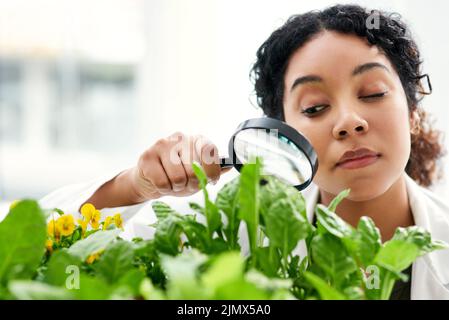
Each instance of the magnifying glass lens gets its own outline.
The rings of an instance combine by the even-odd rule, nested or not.
[[[234,150],[237,157],[243,164],[250,162],[257,156],[262,158],[263,164],[263,175],[274,175],[282,180],[293,185],[300,185],[312,178],[312,168],[310,162],[306,156],[294,143],[274,129],[248,128],[237,133],[234,140]]]

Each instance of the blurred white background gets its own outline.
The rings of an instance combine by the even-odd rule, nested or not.
[[[39,198],[63,185],[85,181],[135,164],[141,152],[160,138],[179,130],[189,134],[203,134],[216,143],[223,154],[227,154],[227,143],[236,126],[245,119],[263,115],[251,102],[253,88],[248,76],[257,49],[267,37],[291,15],[331,5],[334,1],[317,1],[281,0],[274,1],[148,0],[0,0],[0,201],[29,197]],[[449,41],[445,24],[448,1],[372,0],[368,1],[349,1],[373,8],[399,12],[410,25],[420,46],[424,59],[424,72],[430,74],[435,93],[424,99],[425,108],[436,118],[435,126],[448,132],[447,81],[445,77],[449,72]],[[438,193],[449,198],[448,179],[433,188]]]

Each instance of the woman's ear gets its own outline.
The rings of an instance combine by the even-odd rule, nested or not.
[[[410,113],[410,131],[412,135],[418,135],[421,129],[420,124],[421,119],[419,113],[417,109],[416,109]]]

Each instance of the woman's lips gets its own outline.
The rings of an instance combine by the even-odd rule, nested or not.
[[[378,155],[366,155],[368,156],[364,156],[357,158],[345,161],[337,165],[338,167],[346,169],[355,169],[365,167],[370,165],[376,162],[380,156]]]

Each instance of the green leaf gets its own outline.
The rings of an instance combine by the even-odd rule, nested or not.
[[[244,270],[245,266],[244,261],[238,252],[227,252],[215,257],[211,262],[209,269],[205,272],[201,278],[201,283],[204,284],[204,288],[209,294],[212,299],[224,300],[235,299],[239,300],[256,299],[265,299],[269,298],[268,290],[264,288],[258,288],[258,285],[248,280],[244,277]]]
[[[209,198],[208,192],[206,188],[207,182],[207,177],[201,166],[197,163],[193,162],[192,167],[194,172],[199,181],[200,186],[203,192],[205,201],[205,213],[207,222],[207,226],[209,233],[211,239],[214,232],[220,230],[222,224],[220,215],[219,210],[217,207]]]
[[[192,202],[189,202],[189,207],[193,210],[205,216],[206,216],[205,213],[205,209],[196,203]]]
[[[160,252],[171,255],[175,255],[179,253],[179,249],[181,242],[182,224],[184,217],[180,214],[174,210],[168,205],[160,201],[154,201],[152,205],[158,219],[156,225],[156,230],[154,238],[154,243],[156,247]]]
[[[287,198],[291,203],[296,212],[298,212],[303,217],[305,221],[309,221],[308,220],[306,209],[306,204],[305,200],[303,196],[300,192],[298,192],[296,188],[292,187],[288,187],[286,190]]]
[[[191,216],[185,216],[180,222],[182,229],[188,240],[188,245],[193,248],[195,248],[204,253],[212,253],[210,250],[209,238],[207,228],[202,224],[198,222]]]
[[[90,276],[86,274],[80,273],[80,279],[79,288],[75,288],[69,291],[74,294],[76,299],[83,300],[105,300],[110,299],[113,292],[114,288],[108,285],[102,278]]]
[[[153,201],[151,205],[152,205],[152,208],[155,213],[155,214],[159,221],[160,220],[172,215],[177,215],[178,213],[165,203],[161,201]]]
[[[252,256],[255,258],[255,254],[257,246],[257,242],[259,222],[259,188],[261,163],[258,157],[254,163],[247,163],[241,170],[240,180],[239,199],[240,210],[239,211],[239,218],[246,222],[251,252]],[[251,261],[256,261],[253,258]]]
[[[139,292],[142,297],[146,300],[162,300],[166,299],[164,292],[160,289],[154,286],[150,279],[147,278],[143,279],[143,280],[140,285]]]
[[[40,282],[28,280],[14,280],[9,283],[8,287],[10,291],[17,299],[22,300],[67,300],[75,298],[72,293],[65,289]]]
[[[270,245],[280,249],[285,259],[298,244],[299,240],[306,238],[310,230],[308,221],[304,219],[302,215],[295,211],[290,202],[285,199],[279,199],[270,206],[269,210],[265,212],[264,217],[266,225],[265,232],[270,241]]]
[[[192,168],[195,174],[198,179],[200,188],[204,190],[206,187],[208,182],[207,181],[207,176],[202,167],[198,162],[193,162],[192,164]]]
[[[223,252],[227,250],[228,248],[228,246],[226,242],[221,238],[216,238],[212,239],[209,246],[208,251],[209,254],[218,254]]]
[[[19,202],[9,213],[6,217],[0,224],[0,285],[10,279],[29,279],[35,273],[41,259],[45,253],[46,225],[44,213],[39,207],[36,201],[26,200]]]
[[[345,300],[346,298],[344,295],[337,290],[332,287],[325,281],[316,275],[310,272],[305,271],[304,276],[309,283],[317,290],[322,300]]]
[[[294,209],[302,215],[305,220],[307,220],[307,216],[305,200],[302,194],[294,187],[286,184],[275,176],[264,176],[263,178],[266,182],[260,189],[260,208],[262,213],[267,210],[268,210],[272,203],[280,199],[285,199],[290,202]]]
[[[244,278],[249,281],[255,284],[260,288],[269,291],[274,291],[280,289],[290,289],[292,285],[292,279],[269,278],[265,275],[257,270],[251,269],[244,274]]]
[[[154,242],[156,247],[160,252],[171,255],[175,255],[179,253],[179,249],[181,240],[181,235],[182,231],[181,224],[181,219],[173,215],[165,217],[164,219],[158,221],[158,223],[154,238]]]
[[[71,242],[73,243],[81,239],[82,230],[80,226],[78,226],[73,233],[71,237]]]
[[[221,217],[219,211],[219,210],[213,202],[209,200],[208,196],[205,201],[206,201],[205,209],[207,221],[207,226],[211,238],[213,237],[213,233],[214,231],[218,231],[221,229],[222,225]]]
[[[270,298],[271,293],[267,292],[267,291],[260,288],[255,284],[251,282],[244,279],[239,279],[225,284],[218,288],[213,299],[216,300],[266,300]]]
[[[266,275],[270,277],[274,277],[278,276],[278,272],[281,265],[281,257],[278,250],[271,246],[267,247],[259,247],[256,253],[257,255],[257,260],[259,269]]]
[[[62,249],[54,252],[51,257],[48,263],[47,269],[45,272],[44,281],[49,284],[57,286],[62,286],[66,284],[66,280],[70,273],[70,269],[67,268],[72,266],[80,267],[81,261],[78,257],[70,255],[67,251],[67,249]]]
[[[323,227],[326,231],[335,236],[339,238],[351,237],[354,232],[353,228],[342,219],[335,213],[330,210],[326,207],[321,204],[318,204],[315,210],[317,216],[317,220]]]
[[[216,205],[220,210],[224,212],[227,218],[227,224],[224,231],[228,240],[230,249],[232,250],[238,248],[238,234],[240,223],[240,219],[238,214],[239,210],[239,197],[238,195],[240,183],[238,177],[225,185],[218,193],[216,200]]]
[[[288,273],[289,277],[295,279],[295,278],[299,278],[305,270],[307,265],[307,259],[304,259],[300,260],[300,256],[296,255],[297,256],[292,257],[289,263],[288,268]]]
[[[393,237],[392,240],[400,240],[415,244],[419,250],[419,256],[429,253],[435,250],[444,249],[448,248],[448,244],[444,242],[436,240],[432,240],[430,233],[422,228],[418,226],[410,226],[412,227],[403,228],[401,227],[397,228]]]
[[[350,189],[346,189],[342,191],[331,201],[331,202],[328,207],[328,210],[334,212],[335,212],[336,208],[341,201],[349,195],[350,191]]]
[[[142,282],[145,278],[145,274],[141,271],[137,269],[131,269],[120,277],[115,284],[116,287],[125,287],[130,290],[131,294],[135,297],[138,297],[140,293],[140,287]]]
[[[187,253],[173,257],[162,254],[161,261],[165,273],[166,273],[168,281],[167,286],[167,297],[170,299],[206,299],[209,293],[200,286],[197,275],[199,266],[203,264],[207,259],[205,255],[201,254],[197,251],[194,250]]]
[[[165,284],[166,278],[161,268],[160,264],[159,253],[157,249],[153,238],[150,240],[145,240],[134,244],[134,254],[136,266],[141,270],[146,273],[147,276],[151,278],[151,279],[154,284],[163,286]]]
[[[395,239],[393,240],[387,241],[379,251],[374,260],[375,263],[391,271],[396,273],[400,272],[404,270],[412,264],[415,259],[419,256],[420,252],[418,247],[413,243],[402,240]]]
[[[218,288],[228,283],[236,280],[243,279],[244,263],[243,259],[238,252],[234,252],[230,252],[224,253],[215,258],[209,269],[203,275],[201,279],[204,285],[209,288],[215,291]]]
[[[348,298],[346,299],[353,300],[363,300],[365,297],[363,289],[359,286],[351,286],[349,287],[348,287],[343,290],[343,295]]]
[[[116,241],[109,245],[104,253],[96,264],[95,269],[99,275],[103,276],[110,284],[117,282],[121,277],[133,268],[132,262],[134,257],[133,245],[129,242],[125,241]]]
[[[103,250],[112,242],[116,239],[121,232],[121,229],[115,229],[113,230],[99,231],[82,240],[75,243],[68,249],[68,253],[72,255],[77,257],[83,261],[85,261],[91,254],[96,253]]]
[[[365,267],[371,264],[376,255],[380,249],[382,245],[381,241],[381,237],[379,229],[375,226],[374,222],[369,217],[365,217],[365,216],[360,219],[357,227],[357,231],[359,236],[357,241],[358,245],[358,252],[357,256]]]
[[[147,258],[152,259],[156,257],[157,257],[157,253],[154,242],[154,238],[149,240],[143,240],[136,243],[134,243],[134,256],[137,258]]]
[[[317,264],[328,275],[332,281],[332,284],[337,288],[339,288],[349,276],[349,275],[357,270],[357,266],[355,262],[348,253],[345,247],[342,243],[341,240],[329,234],[324,234],[322,235],[317,235],[312,241],[311,245],[313,262]]]

